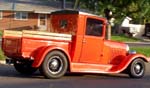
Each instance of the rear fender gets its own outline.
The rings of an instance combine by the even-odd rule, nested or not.
[[[112,72],[119,73],[123,71],[129,66],[131,62],[137,58],[140,58],[146,62],[149,62],[150,60],[145,56],[141,54],[129,54],[119,65],[114,67],[114,68],[111,69]]]
[[[58,50],[64,53],[67,57],[70,62],[70,56],[67,51],[60,47],[54,46],[46,46],[48,47],[43,47],[38,49],[33,55],[34,61],[32,65],[32,67],[38,68],[38,66],[39,68],[42,63],[46,55],[50,52],[54,50]]]

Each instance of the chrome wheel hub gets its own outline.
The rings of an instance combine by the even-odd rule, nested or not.
[[[48,63],[49,67],[49,71],[53,74],[56,74],[60,72],[62,70],[63,64],[63,63],[60,57],[58,56],[52,56],[49,61],[49,65]]]
[[[136,73],[139,74],[142,72],[142,68],[140,64],[136,64],[134,68]]]
[[[52,70],[56,70],[58,68],[59,62],[55,59],[53,59],[50,64],[50,67]]]

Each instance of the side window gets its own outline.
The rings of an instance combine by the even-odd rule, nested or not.
[[[67,20],[60,20],[60,28],[63,29],[67,28],[68,22]]]
[[[98,20],[94,19],[88,18],[86,24],[86,35],[95,36],[102,36],[103,30],[102,31],[103,27],[103,21]]]
[[[28,13],[26,12],[16,12],[15,15],[15,19],[18,20],[27,20],[28,18]]]
[[[2,12],[0,10],[0,19],[2,19]]]

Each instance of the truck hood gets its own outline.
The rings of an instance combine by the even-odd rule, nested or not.
[[[115,65],[117,65],[121,63],[122,61],[126,56],[129,50],[129,48],[127,44],[119,42],[110,41],[106,40],[104,43],[104,51],[107,52],[106,56],[104,56],[108,58],[110,62],[108,63]]]
[[[129,48],[127,44],[120,42],[112,41],[106,40],[104,43],[104,45],[113,49],[118,49],[129,50],[126,48]]]

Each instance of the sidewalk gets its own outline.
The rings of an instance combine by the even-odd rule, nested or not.
[[[150,45],[150,42],[146,42],[145,41],[141,42],[126,42],[124,43],[131,44],[141,44]]]
[[[146,45],[150,45],[150,38],[146,37],[142,37],[138,39],[142,40],[141,41],[135,42],[126,42],[124,43],[131,44],[141,44]]]

